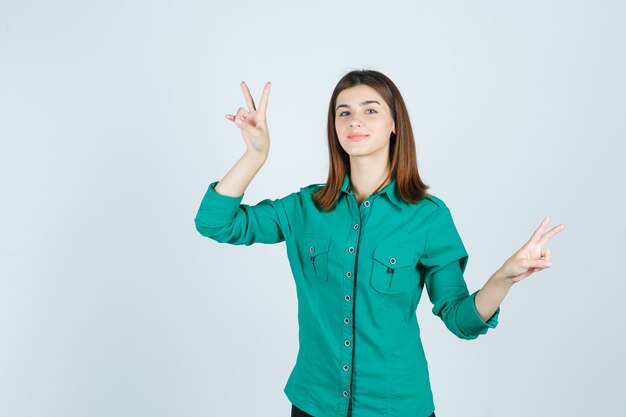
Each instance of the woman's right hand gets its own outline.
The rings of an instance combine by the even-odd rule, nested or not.
[[[232,121],[240,128],[248,152],[267,157],[270,143],[269,133],[266,121],[266,112],[271,84],[270,82],[266,82],[263,92],[258,110],[246,84],[242,80],[241,85],[248,108],[240,107],[235,115],[228,114],[224,117]]]

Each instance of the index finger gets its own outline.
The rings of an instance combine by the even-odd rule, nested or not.
[[[254,102],[254,101],[248,88],[245,82],[243,80],[241,83],[242,91],[243,89],[245,99],[248,106],[249,111],[255,111],[256,109]]]
[[[260,103],[260,112],[265,113],[266,111],[267,106],[269,97],[269,93],[271,88],[271,82],[267,82],[264,87]]]
[[[543,219],[543,220],[537,229],[535,230],[530,239],[531,243],[533,241],[539,241],[539,240],[543,233],[543,231],[547,225],[550,219],[549,216],[548,216]]]

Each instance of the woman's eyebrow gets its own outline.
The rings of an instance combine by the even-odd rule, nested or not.
[[[367,100],[360,103],[361,106],[374,103],[379,105],[381,104],[377,101],[373,100]],[[341,107],[351,108],[350,107],[350,106],[346,104],[341,104],[337,106],[336,110],[337,110]]]

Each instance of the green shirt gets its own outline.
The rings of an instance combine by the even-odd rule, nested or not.
[[[416,311],[424,286],[433,305],[432,312],[440,318],[451,332],[462,339],[473,339],[497,326],[500,307],[486,323],[478,315],[474,302],[477,291],[470,295],[463,274],[469,257],[455,226],[449,209],[442,200],[434,196],[422,199],[416,204],[406,203],[398,194],[395,177],[391,183],[359,204],[351,190],[349,177],[346,173],[337,204],[329,213],[318,210],[311,197],[323,184],[312,184],[279,199],[266,199],[255,205],[241,204],[243,196],[233,197],[218,194],[214,189],[217,181],[210,184],[194,221],[199,233],[218,242],[239,245],[285,242],[288,258],[295,282],[298,301],[299,351],[295,365],[283,391],[293,405],[316,417],[334,417],[354,415],[360,417],[428,417],[435,409]]]

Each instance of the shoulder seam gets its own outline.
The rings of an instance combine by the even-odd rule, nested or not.
[[[301,190],[313,188],[319,186],[323,186],[326,184],[322,183],[313,183],[315,184],[310,184],[299,188],[301,189]]]
[[[440,208],[447,208],[447,206],[444,201],[433,195],[428,196],[430,197],[425,197]]]

